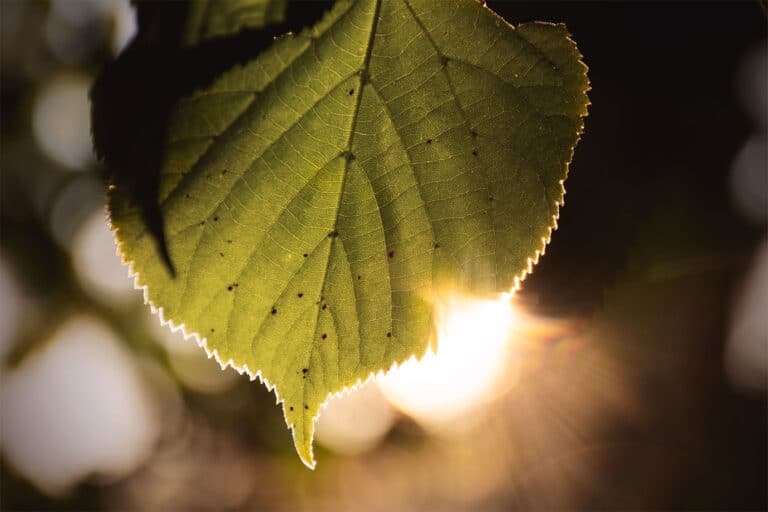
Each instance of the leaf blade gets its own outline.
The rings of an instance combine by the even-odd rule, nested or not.
[[[586,71],[563,26],[529,24],[514,29],[474,1],[456,0],[447,8],[425,1],[360,0],[340,3],[314,28],[298,36],[282,39],[251,63],[226,73],[210,87],[180,104],[171,133],[181,134],[169,144],[161,191],[171,253],[180,270],[175,281],[158,269],[157,257],[126,197],[114,190],[110,200],[112,219],[122,249],[152,303],[163,307],[163,316],[197,334],[220,360],[278,387],[286,418],[302,461],[313,468],[312,439],[315,419],[323,403],[332,395],[414,355],[421,357],[430,342],[432,298],[437,287],[452,287],[483,295],[508,289],[524,276],[547,242],[562,199],[562,185],[586,112]],[[467,36],[488,49],[475,55],[453,40],[470,18],[476,30]]]

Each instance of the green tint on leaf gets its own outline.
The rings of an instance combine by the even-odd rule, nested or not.
[[[110,198],[111,217],[121,249],[152,305],[161,309],[164,319],[197,334],[220,361],[244,370],[276,390],[301,459],[313,468],[312,439],[319,408],[333,394],[412,356],[421,357],[431,340],[433,297],[447,289],[481,296],[509,290],[528,272],[549,239],[564,193],[562,184],[588,108],[586,69],[564,26],[540,23],[511,26],[474,0],[341,0],[314,28],[280,40],[248,64],[225,72],[210,86],[181,101],[171,120],[159,196],[170,254],[178,274],[171,278],[127,193],[116,187]]]
[[[190,10],[187,20],[184,41],[185,45],[194,45],[206,40],[235,34],[241,30],[250,28],[255,29],[284,22],[286,7],[286,0],[193,0],[190,4]]]

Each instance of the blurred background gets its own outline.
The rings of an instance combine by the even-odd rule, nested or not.
[[[439,352],[331,402],[319,420],[314,473],[300,463],[272,393],[230,370],[224,372],[192,342],[159,326],[121,265],[105,221],[105,186],[91,149],[88,91],[101,66],[116,56],[136,31],[135,12],[127,0],[0,0],[0,504],[3,510],[186,510],[384,511],[617,510],[763,510],[767,508],[768,274],[768,149],[768,33],[764,8],[758,2],[487,2],[511,23],[538,20],[566,22],[590,69],[592,107],[566,183],[566,204],[547,254],[510,303],[458,300],[443,306]]]

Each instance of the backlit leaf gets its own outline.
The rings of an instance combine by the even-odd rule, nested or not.
[[[421,357],[431,340],[434,298],[448,290],[482,296],[512,289],[529,270],[549,240],[563,197],[563,181],[586,115],[588,80],[579,54],[563,25],[532,23],[513,27],[474,0],[340,0],[316,26],[297,35],[284,37],[248,63],[221,74],[213,84],[182,100],[171,117],[158,193],[169,252],[177,273],[172,278],[128,193],[116,186],[110,197],[111,220],[122,251],[153,307],[159,308],[164,319],[197,335],[218,360],[260,378],[277,392],[301,459],[312,468],[314,420],[328,397],[414,355]]]

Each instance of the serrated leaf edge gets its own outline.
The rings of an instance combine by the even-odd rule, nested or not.
[[[139,285],[140,273],[134,269],[134,262],[129,259],[123,249],[123,243],[119,237],[119,229],[112,221],[109,209],[109,196],[114,187],[110,185],[105,210],[107,224],[116,243],[116,253],[120,258],[123,265],[127,266],[129,278],[133,279],[134,289],[142,291],[144,304],[149,306],[152,314],[157,316],[161,326],[167,326],[173,334],[181,332],[185,340],[194,339],[197,345],[205,350],[208,359],[213,358],[223,371],[230,367],[241,375],[248,375],[250,381],[259,381],[266,387],[267,391],[275,393],[276,405],[282,405],[284,420],[292,436],[294,431],[294,425],[288,422],[284,401],[280,396],[278,387],[262,375],[261,368],[254,371],[248,368],[247,364],[239,365],[231,358],[224,362],[216,349],[210,349],[207,344],[207,338],[194,331],[188,332],[184,323],[177,324],[173,319],[166,319],[163,308],[155,305],[149,297],[149,285]],[[534,267],[545,253],[553,234],[558,228],[560,209],[564,206],[566,191],[564,183],[568,176],[576,146],[579,142],[584,131],[584,119],[588,114],[588,107],[592,104],[587,97],[576,139],[570,148],[568,158],[565,163],[565,177],[559,181],[561,192],[559,200],[554,202],[555,210],[551,217],[552,221],[547,230],[547,235],[540,238],[541,243],[532,256],[528,256],[526,267],[514,277],[511,289],[507,292],[501,292],[496,295],[500,297],[506,293],[510,299],[521,289],[523,281],[532,273]],[[431,347],[428,343],[421,354],[416,353],[401,362],[395,361],[389,368],[371,372],[364,378],[359,378],[354,384],[345,386],[341,390],[329,392],[326,398],[320,405],[317,413],[313,417],[313,436],[310,440],[309,449],[310,460],[306,460],[299,454],[302,463],[313,471],[317,465],[314,455],[314,432],[318,418],[331,400],[353,392],[376,378],[383,377],[398,369],[400,365],[413,361],[419,362]],[[582,60],[583,56],[579,53],[578,64],[583,68],[584,76],[587,80],[584,95],[592,89],[587,75],[588,67]],[[485,8],[514,30],[520,27],[511,24],[486,7]],[[566,29],[566,39],[577,49],[576,44]],[[288,33],[275,39],[293,37],[294,33]],[[565,25],[553,23],[551,25]]]
[[[248,375],[250,381],[258,381],[264,385],[268,391],[275,393],[276,405],[282,405],[284,420],[292,435],[294,430],[294,425],[289,423],[283,400],[280,396],[278,387],[262,375],[261,369],[251,370],[247,364],[239,365],[231,358],[224,362],[217,350],[208,347],[207,338],[194,331],[187,332],[185,323],[178,324],[172,319],[165,319],[164,308],[156,306],[149,297],[149,285],[139,285],[140,275],[134,268],[134,262],[129,259],[123,250],[123,243],[119,238],[119,229],[112,223],[109,209],[106,207],[106,219],[116,244],[116,253],[128,270],[128,277],[133,279],[134,289],[142,291],[144,304],[149,306],[151,313],[157,316],[161,326],[168,327],[173,334],[181,332],[185,340],[193,339],[199,347],[203,348],[208,358],[216,361],[222,370],[231,368],[241,375]],[[313,436],[310,442],[310,461],[300,456],[303,464],[314,471],[316,464],[314,456],[314,428],[320,415],[332,399],[351,393],[375,379],[386,375],[398,369],[400,365],[413,361],[419,362],[431,347],[427,344],[422,354],[415,354],[400,362],[396,361],[387,369],[383,368],[375,372],[371,372],[364,378],[360,378],[352,385],[344,386],[341,390],[329,392],[325,400],[321,403],[317,413],[313,417]],[[560,209],[564,204],[565,188],[563,184],[564,180],[560,180],[562,193],[561,200],[555,203],[557,210],[552,216],[553,225],[549,226],[547,236],[541,238],[541,244],[532,257],[527,257],[527,266],[514,279],[512,288],[507,292],[501,292],[497,295],[508,294],[510,299],[521,289],[523,282],[539,261],[540,257],[544,255],[553,233],[557,228]]]

